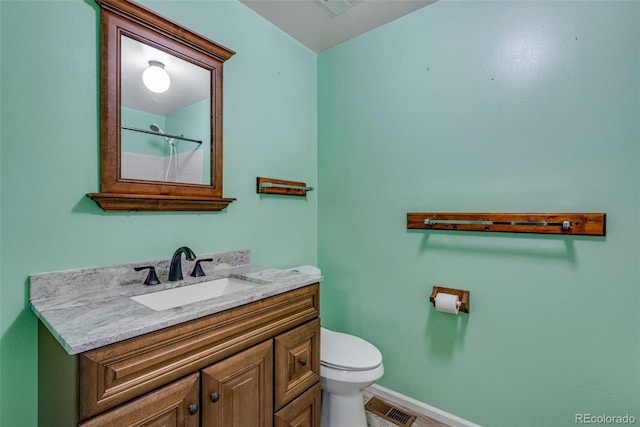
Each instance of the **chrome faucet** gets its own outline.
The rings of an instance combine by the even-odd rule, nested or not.
[[[184,253],[186,259],[192,261],[196,259],[196,254],[189,248],[184,246],[177,249],[174,254],[171,261],[169,273],[169,281],[176,281],[183,280],[182,268],[181,263],[181,255]]]

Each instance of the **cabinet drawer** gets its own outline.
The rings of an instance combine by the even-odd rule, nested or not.
[[[79,420],[84,420],[194,372],[200,369],[316,318],[319,310],[319,285],[315,284],[219,313],[88,352],[79,355]]]
[[[274,363],[275,367],[274,401],[276,410],[281,408],[310,387],[319,381],[320,377],[320,320],[316,319],[296,328],[277,336],[274,343],[275,355]]]

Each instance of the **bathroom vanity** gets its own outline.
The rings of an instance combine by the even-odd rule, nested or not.
[[[32,276],[32,307],[40,319],[39,326],[39,424],[45,426],[124,426],[133,425],[156,426],[320,426],[319,282],[321,277],[287,271],[241,264],[207,272],[207,277],[230,276],[261,282],[258,286],[219,297],[157,312],[135,301],[130,297],[151,290],[139,284],[108,285],[101,289],[68,294],[69,288],[53,296],[51,283],[56,280],[44,275]],[[197,279],[189,278],[182,284],[162,284],[166,287],[187,285]],[[78,272],[70,281],[81,283],[83,274]]]

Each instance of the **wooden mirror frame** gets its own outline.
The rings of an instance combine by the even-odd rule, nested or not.
[[[86,194],[105,211],[218,211],[224,209],[236,199],[222,197],[222,76],[223,62],[231,57],[234,52],[187,29],[133,2],[126,0],[96,0],[101,10],[101,192]],[[121,178],[121,109],[120,42],[123,35],[160,49],[211,71],[211,121],[211,169],[210,185],[126,179]]]

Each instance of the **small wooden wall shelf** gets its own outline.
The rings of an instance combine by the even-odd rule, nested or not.
[[[236,200],[233,198],[223,198],[180,196],[159,195],[107,193],[88,193],[86,196],[92,199],[99,207],[108,212],[132,212],[139,211],[143,212],[160,211],[220,211],[226,208],[232,202]]]
[[[460,301],[459,311],[469,313],[469,296],[470,292],[467,290],[462,290],[438,286],[434,286],[431,294],[429,299],[435,308],[435,299],[438,293],[444,293],[448,294],[457,295]]]
[[[261,177],[257,177],[257,193],[262,194],[274,194],[283,195],[300,196],[305,197],[307,192],[313,190],[313,187],[308,186],[303,182],[290,181]]]
[[[549,234],[605,236],[605,213],[461,213],[429,212],[411,213],[407,213],[407,229],[413,229],[497,232]]]

